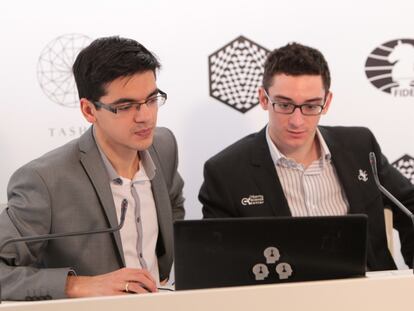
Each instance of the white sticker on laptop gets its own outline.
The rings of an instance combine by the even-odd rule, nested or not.
[[[278,261],[280,257],[280,253],[278,249],[275,247],[269,247],[264,250],[264,255],[266,259],[266,263],[269,264],[273,264],[277,262],[275,261]]]
[[[258,280],[263,280],[267,278],[269,274],[269,270],[268,268],[265,264],[261,264],[259,263],[254,266],[252,270],[255,276],[255,279]]]
[[[291,264],[289,264],[285,262],[281,262],[283,263],[279,263],[276,267],[276,271],[280,280],[287,279],[292,275],[293,271],[290,265]]]

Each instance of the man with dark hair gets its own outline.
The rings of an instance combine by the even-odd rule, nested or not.
[[[128,206],[124,225],[120,232],[80,236],[42,242],[8,244],[0,254],[0,282],[3,299],[15,300],[94,296],[133,293],[154,292],[162,281],[168,278],[173,258],[172,221],[184,217],[183,198],[182,194],[183,182],[177,171],[178,161],[176,141],[172,133],[165,128],[156,128],[158,108],[166,102],[167,95],[156,86],[156,72],[161,66],[153,54],[136,41],[117,37],[109,37],[96,40],[80,52],[73,66],[73,70],[79,93],[81,111],[86,120],[92,124],[91,128],[79,138],[42,156],[18,169],[11,178],[8,187],[8,207],[0,216],[0,244],[11,238],[58,233],[86,231],[118,226],[122,206]]]
[[[204,182],[200,190],[199,199],[203,205],[203,217],[316,216],[338,215],[361,213],[368,215],[368,240],[367,267],[372,270],[386,270],[397,268],[387,246],[384,219],[384,205],[390,205],[394,213],[394,226],[399,230],[404,258],[407,264],[412,265],[414,235],[411,220],[379,192],[370,168],[369,153],[374,152],[379,160],[378,170],[381,183],[414,212],[414,189],[410,182],[393,167],[382,154],[379,146],[373,135],[368,129],[360,127],[338,127],[318,126],[321,115],[327,113],[332,100],[330,89],[330,74],[326,60],[318,50],[296,43],[291,43],[270,53],[265,63],[263,86],[258,90],[261,107],[268,112],[269,122],[265,128],[238,141],[207,161],[204,167]]]

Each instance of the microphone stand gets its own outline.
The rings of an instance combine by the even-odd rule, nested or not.
[[[121,205],[121,211],[120,222],[118,226],[111,228],[113,227],[103,229],[99,229],[94,231],[83,231],[64,233],[45,234],[43,235],[22,237],[18,238],[12,238],[7,240],[0,245],[0,254],[3,249],[8,245],[12,243],[26,242],[33,242],[53,240],[63,238],[77,236],[81,236],[95,234],[108,233],[112,233],[118,231],[123,227],[126,215],[128,200],[124,199]],[[0,286],[0,305],[2,301],[1,290],[1,283]]]
[[[377,168],[377,164],[376,157],[374,152],[370,152],[369,155],[369,159],[375,182],[380,191],[393,203],[407,216],[411,219],[413,230],[414,228],[414,214],[406,207],[396,198],[384,187],[380,184]],[[414,255],[413,257],[413,274],[414,272]]]

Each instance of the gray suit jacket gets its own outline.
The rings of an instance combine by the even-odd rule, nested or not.
[[[91,127],[85,134],[63,146],[52,151],[18,169],[10,179],[8,187],[8,208],[0,214],[0,245],[6,240],[15,237],[90,230],[117,226],[118,222],[108,175],[94,139]],[[67,238],[45,242],[9,244],[0,254],[0,279],[3,299],[18,300],[40,297],[65,298],[64,293],[67,275],[72,268],[79,275],[96,275],[110,272],[125,266],[122,245],[119,232],[111,234],[102,234]],[[172,133],[166,128],[156,128],[154,142],[149,151],[156,167],[156,174],[152,182],[152,188],[156,205],[159,228],[159,235],[157,245],[157,254],[161,280],[168,277],[173,259],[173,220],[184,218],[184,213],[182,191],[183,181],[177,171],[178,159],[176,142]]]

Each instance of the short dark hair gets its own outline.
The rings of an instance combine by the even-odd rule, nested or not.
[[[79,98],[85,98],[91,101],[97,101],[106,94],[106,85],[112,81],[120,77],[129,76],[150,70],[156,74],[156,70],[160,68],[160,64],[156,57],[141,44],[134,40],[130,39],[122,38],[118,36],[106,37],[96,39],[79,53],[73,65],[73,71],[79,95]]]
[[[325,91],[328,92],[330,88],[331,81],[329,67],[322,53],[316,49],[293,42],[274,50],[268,55],[264,65],[263,86],[267,92],[270,85],[271,87],[273,77],[277,74],[284,74],[292,76],[307,75],[321,75]]]

